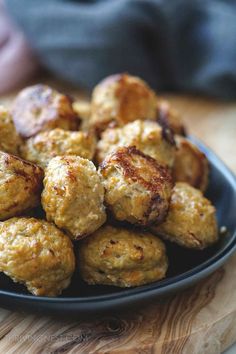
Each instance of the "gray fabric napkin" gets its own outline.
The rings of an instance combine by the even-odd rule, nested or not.
[[[110,74],[127,71],[132,74],[138,75],[148,81],[155,89],[162,90],[188,91],[206,94],[228,99],[236,99],[236,0],[108,0],[76,0],[42,0],[38,1],[26,0],[8,0],[6,4],[11,15],[23,29],[31,44],[38,54],[42,61],[48,68],[75,83],[90,89],[100,80]]]

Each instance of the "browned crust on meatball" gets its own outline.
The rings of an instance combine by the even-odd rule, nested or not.
[[[77,130],[80,122],[75,113],[72,107],[72,101],[70,97],[60,93],[46,85],[38,84],[24,89],[20,92],[13,103],[12,115],[17,130],[23,138],[27,138],[35,135],[40,131],[52,129],[58,127],[68,130]]]
[[[153,90],[148,85],[148,84],[138,77],[132,76],[126,73],[122,73],[107,77],[95,87],[92,97],[91,124],[95,129],[95,130],[98,135],[109,126],[122,126],[137,119],[149,119],[156,120],[156,96]]]
[[[192,186],[204,192],[206,189],[208,184],[209,166],[207,159],[204,153],[199,150],[198,148],[185,138],[178,136],[176,136],[177,147],[174,165],[173,168],[173,176],[175,181],[180,182],[187,182]],[[187,173],[189,169],[191,173]]]
[[[0,165],[1,185],[0,192],[1,196],[0,211],[0,220],[5,220],[10,217],[22,214],[24,212],[33,208],[39,204],[41,191],[43,187],[42,183],[43,177],[43,170],[39,167],[14,155],[11,155],[0,151],[1,167]]]
[[[42,168],[28,161],[24,160],[17,156],[1,152],[4,158],[4,163],[6,166],[11,165],[12,161],[18,161],[22,164],[22,168],[15,168],[14,171],[15,175],[21,176],[22,177],[27,181],[32,181],[36,178],[43,180],[44,173]],[[32,174],[31,176],[23,170],[23,166],[28,166],[32,168]],[[42,185],[40,185],[36,184],[34,189],[35,193],[36,191],[40,191],[42,189]]]
[[[168,208],[163,212],[164,205],[170,201],[171,193],[167,201],[161,197],[161,192],[163,192],[163,183],[169,186],[170,190],[173,188],[173,183],[170,171],[167,167],[160,164],[154,159],[138,150],[134,145],[129,147],[123,147],[119,148],[102,162],[100,166],[101,175],[106,176],[106,170],[111,163],[117,163],[121,168],[126,179],[136,182],[140,185],[147,191],[151,193],[150,203],[144,215],[144,217],[148,220],[152,213],[158,211],[159,215],[155,221],[160,222],[164,219],[168,211]],[[144,160],[144,166],[138,168],[134,165],[133,160],[136,157],[140,158]],[[144,226],[152,222],[140,221],[138,223]]]
[[[130,75],[124,74],[118,76],[118,80],[120,84],[117,88],[115,94],[115,95],[119,100],[120,104],[119,108],[120,112],[120,117],[125,117],[126,109],[126,107],[132,97],[132,93],[130,89],[131,88],[126,88],[126,83]],[[133,82],[132,85],[134,92],[139,92],[140,97],[147,98],[151,95],[150,94],[148,90],[148,87],[142,86],[141,86],[139,82]],[[147,119],[150,117],[146,117]]]
[[[166,100],[162,100],[157,103],[157,122],[163,127],[164,133],[165,131],[169,134],[168,132],[171,131],[172,134],[180,134],[178,135],[186,136],[186,129],[178,113],[171,109],[169,104]]]
[[[149,156],[143,153],[134,146],[129,146],[131,147],[126,147],[120,148],[115,152],[111,156],[108,160],[105,159],[100,166],[102,171],[106,168],[106,166],[110,160],[117,161],[123,169],[125,177],[129,178],[136,182],[137,181],[153,193],[160,191],[160,179],[166,181],[173,185],[171,176],[167,167],[160,165],[156,160]],[[152,171],[153,175],[149,181],[145,180],[138,172],[137,168],[132,165],[129,157],[130,155],[139,156],[145,159]]]
[[[164,139],[169,143],[174,146],[176,145],[173,132],[172,132],[171,128],[166,125],[166,127],[164,124],[160,124],[162,127],[162,133],[163,139]]]

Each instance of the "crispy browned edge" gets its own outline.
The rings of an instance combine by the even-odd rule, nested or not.
[[[43,178],[44,174],[44,172],[42,168],[35,164],[20,158],[20,157],[10,154],[4,152],[0,152],[0,154],[4,157],[4,161],[6,165],[9,165],[11,162],[11,160],[16,160],[22,162],[22,168],[24,164],[25,165],[32,167],[34,173],[33,174],[34,176],[38,175],[38,176]],[[22,171],[18,169],[14,169],[14,170],[16,174],[25,177],[23,178],[27,178],[28,176],[22,169]]]
[[[128,147],[123,147],[119,148],[105,159],[100,165],[100,170],[102,174],[106,169],[112,161],[118,163],[122,168],[125,177],[139,183],[152,193],[150,204],[144,216],[148,218],[148,217],[152,211],[154,205],[160,205],[160,209],[163,200],[160,196],[159,192],[161,187],[161,183],[164,181],[169,184],[171,189],[174,186],[170,170],[167,167],[160,164],[154,159],[138,150],[135,146],[130,146]],[[130,162],[130,155],[134,155],[139,156],[145,159],[147,163],[147,168],[151,168],[153,171],[153,175],[149,182],[143,178],[137,173],[137,169]],[[166,216],[168,209],[164,214],[160,212],[160,218],[155,219],[155,223],[161,222]]]
[[[15,100],[11,111],[14,123],[20,135],[24,138],[28,138],[36,135],[40,130],[40,128],[32,130],[32,132],[27,134],[20,126],[22,126],[18,122],[18,106],[25,108],[26,104],[28,104],[28,107],[26,107],[30,112],[33,108],[32,102],[26,103],[26,100],[20,100],[18,95]],[[71,107],[71,112],[64,114],[63,110],[59,115],[60,118],[66,118],[74,123],[74,130],[78,129],[80,124],[80,119],[76,113],[73,109],[72,105],[73,101],[72,97],[64,94],[58,91],[56,91],[62,95],[62,104],[68,104],[68,107]],[[43,107],[48,106],[50,109],[51,95],[46,97],[43,103],[40,97],[40,95],[44,88],[50,89],[50,94],[55,90],[51,87],[43,84],[39,84],[32,86],[32,90],[27,98],[34,97],[41,103]],[[47,122],[53,121],[54,117]],[[19,119],[22,120],[22,117]],[[43,126],[43,124],[40,125]]]
[[[34,164],[24,160],[14,155],[3,152],[0,152],[0,153],[4,158],[4,163],[5,163],[7,167],[11,162],[11,160],[16,160],[21,162],[22,164],[22,169],[18,168],[16,169],[15,167],[14,171],[15,175],[23,178],[28,182],[32,182],[32,190],[37,196],[37,193],[40,197],[40,194],[43,188],[43,183],[44,172],[42,168]],[[23,165],[26,165],[32,167],[33,177],[26,173],[23,169]],[[15,207],[19,204],[15,202],[13,202],[10,207],[4,209],[4,211],[9,211],[10,208]],[[23,212],[19,212],[15,214],[17,215],[21,215],[22,213]],[[27,209],[23,211],[26,212],[31,209]]]
[[[120,82],[120,87],[118,87],[115,94],[117,98],[122,97],[123,97],[123,87],[130,76],[128,73],[124,72],[125,73],[120,73],[113,75],[111,75],[106,78],[99,83],[98,86],[103,87],[105,87],[112,83],[116,82]],[[117,127],[121,125],[122,126],[131,122],[131,121],[124,122],[120,122],[118,123],[114,118],[113,120],[96,122],[93,125],[94,128],[97,136],[100,137],[102,132],[108,128],[110,128]],[[141,79],[137,78],[143,82],[143,93],[144,97],[148,95],[148,89],[149,91],[154,93],[154,92],[148,85],[148,84]],[[125,102],[121,102],[120,111],[122,111],[126,103],[126,100],[123,101]],[[139,82],[131,84],[136,86],[140,86]],[[121,123],[123,124],[118,124]]]
[[[198,172],[196,176],[194,176],[193,183],[193,187],[200,189],[204,191],[206,191],[205,190],[207,186],[207,181],[209,170],[209,166],[208,161],[204,153],[197,149],[191,142],[186,139],[181,139],[177,144],[177,149],[179,144],[180,147],[182,146],[187,149],[191,151],[197,158],[196,160],[198,164]]]
[[[181,127],[179,132],[174,132],[171,126],[168,118],[170,114],[170,107],[166,107],[162,104],[160,104],[159,106],[158,104],[157,115],[157,122],[163,127],[164,133],[166,130],[168,135],[167,135],[171,142],[172,141],[174,140],[173,136],[174,134],[178,134],[184,136],[186,136],[186,130],[183,124]],[[171,136],[172,134],[172,138]],[[170,130],[170,133],[169,132]],[[170,138],[169,136],[170,135]]]

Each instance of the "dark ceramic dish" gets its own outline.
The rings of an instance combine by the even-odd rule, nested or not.
[[[211,170],[210,181],[207,196],[213,203],[216,207],[219,227],[226,226],[227,232],[215,246],[203,251],[196,251],[186,250],[170,243],[167,244],[167,250],[170,261],[170,265],[166,279],[147,285],[129,289],[122,289],[114,287],[102,286],[87,286],[80,278],[79,273],[74,275],[71,285],[61,296],[56,298],[42,297],[36,297],[28,293],[23,286],[14,283],[2,273],[0,276],[0,306],[15,309],[21,309],[33,311],[44,311],[52,313],[69,314],[82,313],[86,314],[114,308],[116,309],[122,306],[130,306],[139,302],[149,300],[159,296],[167,295],[189,286],[191,286],[211,273],[222,265],[236,249],[236,218],[235,214],[236,206],[236,180],[234,176],[227,168],[218,157],[205,146],[194,138],[191,138],[206,154],[210,162]]]

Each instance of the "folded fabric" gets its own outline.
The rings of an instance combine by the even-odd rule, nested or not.
[[[49,0],[34,1],[30,0],[7,0],[6,5],[10,14],[22,28],[32,46],[38,54],[41,60],[48,68],[75,83],[91,89],[97,82],[107,75],[119,72],[127,72],[140,76],[149,82],[156,90],[172,90],[198,92],[229,99],[236,98],[236,2],[232,0],[169,0],[100,0],[95,1]]]

